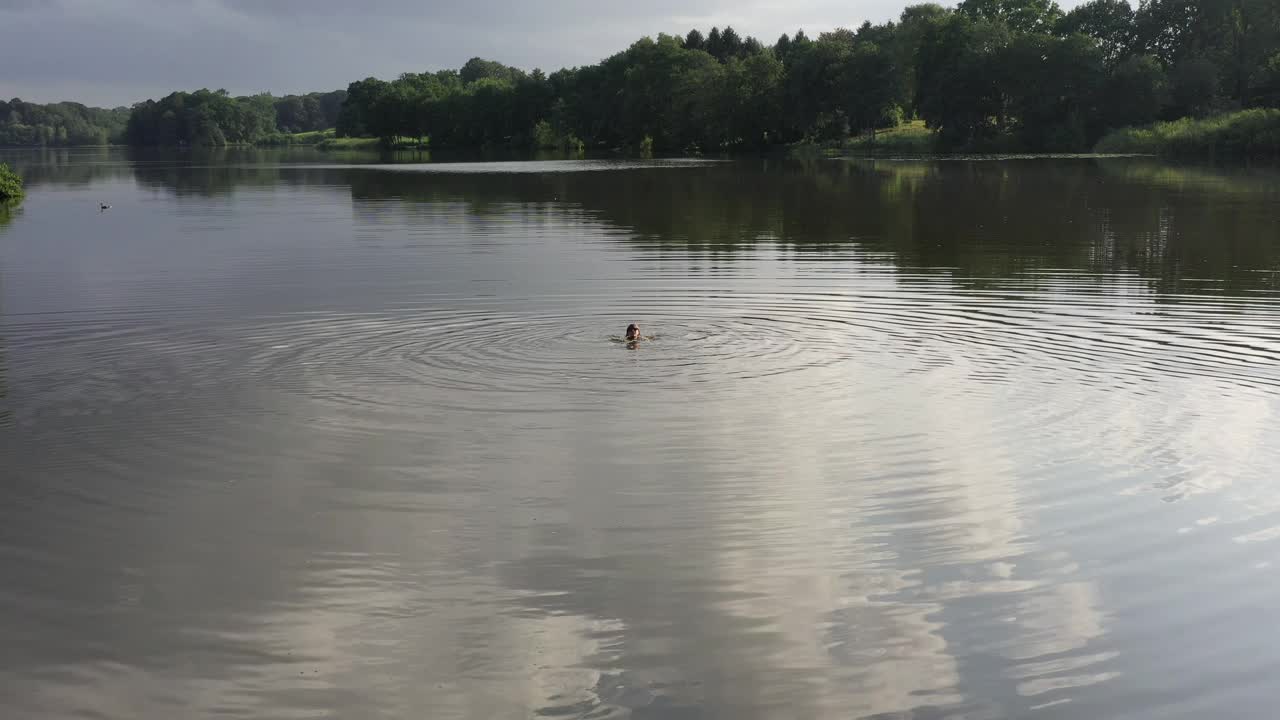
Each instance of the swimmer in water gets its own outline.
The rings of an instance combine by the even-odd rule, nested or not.
[[[626,341],[633,342],[643,339],[640,333],[640,330],[635,323],[627,325],[625,337]]]

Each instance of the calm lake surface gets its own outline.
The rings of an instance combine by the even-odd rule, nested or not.
[[[0,224],[0,696],[4,718],[817,718],[1261,718],[1277,713],[1280,621],[1280,172],[1171,166],[1138,158],[392,164],[305,152],[156,155],[91,150],[0,153],[27,178],[28,200]],[[629,321],[656,337],[633,348],[616,341]]]

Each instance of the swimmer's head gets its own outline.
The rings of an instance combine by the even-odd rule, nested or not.
[[[628,325],[626,332],[626,340],[638,340],[640,337],[640,330],[635,323]]]

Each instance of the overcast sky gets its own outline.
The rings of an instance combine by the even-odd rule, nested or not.
[[[349,82],[369,76],[391,78],[402,72],[457,68],[472,56],[479,56],[526,68],[554,69],[597,62],[643,36],[728,26],[769,43],[781,33],[803,28],[811,35],[832,28],[895,18],[908,0],[412,0],[0,0],[0,97],[42,102],[73,100],[101,106],[126,105],[178,89],[225,88],[237,95],[263,91],[281,94],[345,88]],[[1064,0],[1065,9],[1081,0]]]

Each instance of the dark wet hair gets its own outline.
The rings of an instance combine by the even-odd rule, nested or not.
[[[629,333],[634,330],[638,330],[638,326],[636,324],[632,323],[633,324],[629,324],[626,330]]]

